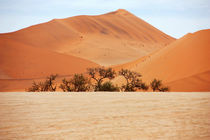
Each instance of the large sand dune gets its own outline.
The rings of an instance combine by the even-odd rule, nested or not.
[[[12,33],[0,34],[0,40],[8,42],[18,42],[24,45],[29,45],[38,48],[44,48],[51,51],[78,56],[92,61],[102,65],[106,65],[119,64],[131,61],[146,55],[174,41],[175,39],[165,34],[132,14],[125,10],[120,10],[106,14],[97,16],[77,16],[64,19],[55,19],[46,23],[41,24],[32,26]],[[15,47],[15,44],[9,44],[10,47]]]
[[[98,64],[104,65],[121,64],[139,58],[162,48],[175,40],[175,39],[165,34],[127,11],[120,9],[120,10],[102,15],[94,16],[77,16],[64,19],[55,19],[46,23],[36,25],[10,33],[0,34],[0,91],[6,91],[23,90],[31,84],[33,80],[42,79],[50,74],[69,75],[76,73],[81,73],[85,71],[87,67],[94,67],[99,66]]]
[[[142,73],[144,81],[150,82],[153,78],[157,78],[161,79],[166,83],[170,83],[172,90],[179,91],[210,91],[210,72],[209,74],[210,68],[210,37],[209,39],[210,34],[210,30],[202,30],[192,34],[188,34],[174,42],[168,46],[155,53],[142,58],[133,62],[128,63],[117,67],[118,69],[123,67],[131,69]]]
[[[210,140],[210,93],[124,93],[106,93],[34,93],[0,93],[0,139],[4,140],[13,139],[61,139],[86,140],[90,139],[103,140],[135,140],[155,140]]]

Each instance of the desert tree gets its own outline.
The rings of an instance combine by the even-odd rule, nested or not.
[[[56,74],[57,75],[52,75],[48,76],[44,83],[45,84],[41,84],[44,86],[41,86],[41,91],[48,91],[52,92],[56,91],[56,87],[55,80],[58,75]]]
[[[88,78],[84,77],[84,75],[82,74],[75,74],[71,81],[71,82],[73,86],[73,91],[77,92],[82,91],[88,91],[90,87],[90,82]]]
[[[169,87],[162,87],[158,90],[161,92],[168,92],[169,91]]]
[[[28,88],[27,91],[32,92],[48,92],[46,91],[52,92],[56,91],[56,85],[55,83],[56,77],[59,75],[55,74],[57,75],[52,75],[48,76],[44,82],[41,82],[37,83],[34,81],[33,80],[32,87]]]
[[[72,91],[77,92],[88,91],[90,88],[90,80],[82,74],[76,74],[69,80],[63,79],[61,85],[60,83],[60,88],[65,92],[70,92]]]
[[[72,91],[71,86],[71,81],[70,80],[66,80],[65,77],[62,81],[62,82],[59,87],[60,88],[65,92],[71,92]]]
[[[157,91],[164,92],[169,91],[169,88],[168,87],[164,87],[161,80],[159,80],[155,78],[156,79],[152,80],[151,84],[150,82],[151,89],[152,87],[153,92]]]
[[[110,92],[119,91],[120,90],[118,86],[112,85],[114,84],[110,81],[106,81],[108,82],[104,82],[101,86],[99,90],[100,91],[112,91]]]
[[[148,86],[144,83],[142,81],[140,78],[141,78],[141,74],[138,73],[127,69],[122,69],[119,71],[119,75],[123,76],[125,78],[126,82],[126,84],[122,86],[122,90],[127,91],[134,91],[142,89],[143,90],[147,90],[148,88]]]
[[[26,91],[31,92],[40,92],[40,84],[35,82],[36,81],[33,81],[32,86],[30,88],[26,89]]]
[[[91,78],[92,79],[94,80],[96,84],[94,86],[95,91],[100,91],[100,89],[104,79],[108,79],[110,80],[115,78],[116,74],[116,72],[111,68],[98,67],[96,68],[88,68],[87,71],[88,74]]]

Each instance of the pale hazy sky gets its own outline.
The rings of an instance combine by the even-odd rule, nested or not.
[[[79,15],[96,15],[101,14],[119,9],[125,9],[129,11],[164,32],[174,37],[178,38],[184,35],[189,32],[194,32],[203,29],[210,29],[210,0],[0,0],[0,33],[10,32],[14,31],[39,23],[46,22],[52,19],[57,18],[64,18]]]

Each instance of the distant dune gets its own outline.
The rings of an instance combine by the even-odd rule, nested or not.
[[[106,65],[120,64],[131,61],[137,59],[163,47],[168,44],[174,41],[175,39],[165,34],[144,21],[125,10],[119,9],[117,11],[97,16],[77,16],[64,19],[55,19],[46,23],[41,24],[32,26],[12,33],[0,34],[0,40],[3,40],[7,42],[18,42],[24,45],[28,45],[33,47],[45,49],[50,51],[57,52],[64,54],[77,56],[97,63],[101,65]],[[12,43],[8,44],[9,47],[13,47],[16,45]]]
[[[162,79],[165,83],[169,83],[171,90],[176,91],[210,91],[210,60],[210,53],[209,55],[210,49],[210,30],[203,30],[192,34],[188,34],[174,42],[168,46],[155,53],[148,56],[140,59],[133,62],[128,63],[118,67],[118,69],[123,67],[124,68],[128,68],[142,73],[143,79],[148,82],[152,80],[153,78],[157,78]]]

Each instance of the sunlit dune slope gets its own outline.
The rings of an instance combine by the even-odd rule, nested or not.
[[[136,71],[141,72],[144,80],[148,82],[152,80],[153,78],[157,78],[161,79],[166,83],[170,83],[172,89],[180,91],[200,91],[204,90],[206,91],[210,91],[210,84],[210,80],[209,82],[210,76],[209,72],[210,70],[210,30],[202,30],[192,34],[188,34],[166,47],[159,51],[154,54],[148,56],[144,59],[140,59],[132,63],[128,63],[123,65],[124,68],[129,68]],[[203,79],[198,77],[203,76],[203,72],[205,75]],[[181,83],[183,85],[177,85]]]
[[[72,55],[84,58],[92,61],[102,65],[107,65],[120,64],[131,61],[146,55],[167,45],[174,41],[175,39],[165,34],[144,21],[125,10],[120,9],[120,10],[102,15],[94,16],[77,16],[64,19],[55,19],[46,23],[41,24],[32,26],[12,33],[0,34],[0,39],[9,42],[18,42],[24,45],[29,45],[38,48],[44,48],[51,51]],[[16,47],[11,45],[15,43],[11,43],[9,47]]]
[[[98,66],[98,65],[90,61],[86,60],[73,56],[61,54],[54,52],[49,51],[45,49],[37,48],[26,45],[16,41],[12,41],[4,40],[0,39],[0,79],[23,79],[38,78],[45,77],[51,74],[67,75],[75,73],[80,73],[86,71],[86,68]]]

